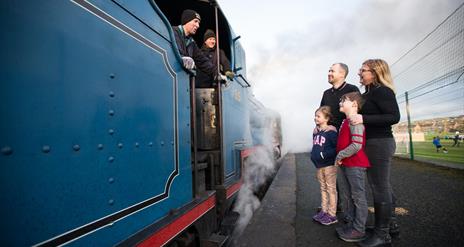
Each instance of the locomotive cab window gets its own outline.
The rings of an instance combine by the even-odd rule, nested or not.
[[[201,48],[204,44],[204,39],[206,31],[209,29],[216,33],[215,9],[213,4],[205,1],[154,1],[173,27],[181,25],[181,17],[183,10],[188,9],[193,10],[200,14],[201,19],[200,26],[193,37],[198,47]],[[230,62],[232,61],[232,54],[231,49],[232,45],[230,29],[226,19],[220,9],[218,11],[218,29],[219,31],[217,35],[219,40],[219,48],[224,51],[225,55]]]

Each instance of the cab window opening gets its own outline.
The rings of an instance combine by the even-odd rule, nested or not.
[[[201,18],[200,26],[193,38],[200,49],[203,45],[203,37],[207,29],[212,29],[216,34],[216,26],[214,6],[207,2],[199,1],[154,1],[169,21],[172,26],[177,26],[181,24],[180,21],[183,10],[188,9],[194,10],[200,14]],[[219,44],[219,48],[223,50],[227,58],[232,62],[231,41],[231,36],[229,26],[221,10],[219,8],[218,15],[218,27],[219,35],[218,33]]]

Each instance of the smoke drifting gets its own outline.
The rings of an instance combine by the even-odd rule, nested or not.
[[[255,193],[257,193],[261,186],[264,185],[269,177],[274,174],[275,170],[274,162],[271,156],[271,153],[264,149],[259,149],[249,157],[243,178],[244,180],[238,195],[237,201],[234,210],[240,214],[240,215],[233,233],[237,236],[241,234],[252,217],[254,212],[260,205],[260,200]]]
[[[233,235],[239,237],[254,214],[253,213],[260,205],[260,200],[259,196],[263,196],[262,192],[262,188],[276,172],[275,150],[276,142],[276,133],[274,128],[275,112],[265,110],[262,115],[250,115],[250,128],[253,138],[253,144],[254,148],[252,153],[245,159],[242,178],[243,182],[240,190],[233,210],[239,213],[239,218],[236,224]]]

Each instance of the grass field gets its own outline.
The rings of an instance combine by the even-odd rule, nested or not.
[[[425,139],[431,139],[424,142],[413,142],[414,154],[415,157],[419,157],[441,161],[444,161],[464,165],[464,143],[462,142],[460,143],[460,147],[452,147],[454,141],[449,139],[441,139],[441,143],[448,151],[447,153],[443,153],[443,151],[437,152],[435,147],[432,143],[431,137]],[[403,154],[408,153],[407,151],[406,144],[397,143],[397,152]]]

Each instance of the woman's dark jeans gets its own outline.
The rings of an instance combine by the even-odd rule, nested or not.
[[[365,152],[370,162],[371,167],[367,171],[367,175],[369,184],[372,190],[373,195],[374,203],[385,203],[392,204],[392,190],[390,182],[391,165],[391,161],[396,149],[396,144],[394,138],[375,138],[366,140]]]

